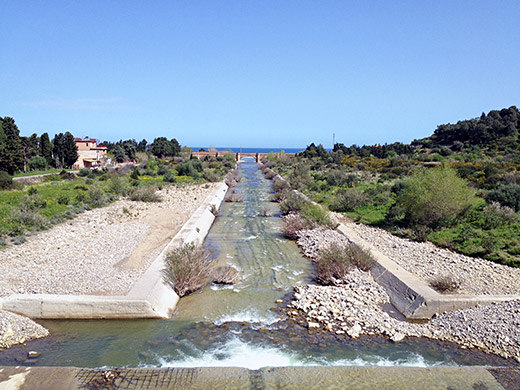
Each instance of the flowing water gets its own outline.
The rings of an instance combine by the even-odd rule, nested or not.
[[[202,291],[181,299],[172,320],[82,321],[41,321],[53,334],[49,339],[35,341],[0,353],[0,365],[16,365],[25,364],[55,366],[103,367],[233,366],[255,369],[266,366],[311,365],[396,365],[419,366],[454,365],[504,365],[509,362],[494,356],[460,349],[450,344],[411,338],[396,345],[382,337],[363,337],[353,340],[328,333],[312,332],[286,317],[279,300],[287,301],[294,286],[309,282],[313,271],[313,263],[301,256],[295,243],[284,239],[280,232],[282,224],[277,205],[271,202],[270,182],[264,179],[254,162],[241,162],[238,167],[242,180],[234,190],[244,195],[243,202],[223,204],[221,211],[204,244],[214,252],[218,263],[231,265],[240,271],[241,281],[232,286],[209,286]],[[42,352],[38,359],[24,360],[29,349]],[[266,209],[271,216],[264,216]]]

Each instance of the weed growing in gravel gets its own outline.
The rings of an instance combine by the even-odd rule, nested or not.
[[[375,261],[368,251],[354,244],[344,245],[344,246],[333,243],[327,247],[320,250],[320,255],[316,261],[317,265],[316,270],[316,280],[323,285],[335,285],[340,284],[352,269],[354,267],[367,271],[374,267]]]
[[[459,285],[455,278],[451,275],[440,275],[431,280],[429,284],[432,288],[441,293],[448,293],[456,291],[459,287]]]
[[[193,243],[187,243],[170,251],[166,256],[166,266],[164,270],[164,276],[165,282],[171,286],[180,297],[182,297],[196,291],[209,283],[214,272],[214,264],[211,259],[210,252],[202,247],[198,247]]]
[[[156,193],[156,189],[152,186],[148,186],[150,187],[143,187],[135,188],[130,195],[130,200],[134,201],[153,202],[159,202],[161,201],[161,197],[157,194]]]

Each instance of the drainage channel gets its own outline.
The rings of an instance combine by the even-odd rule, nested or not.
[[[455,366],[502,366],[511,363],[504,359],[475,351],[464,350],[452,344],[422,339],[408,339],[396,344],[383,337],[362,337],[355,339],[324,332],[312,332],[285,316],[283,308],[295,286],[310,282],[313,271],[313,264],[301,255],[295,243],[284,238],[281,233],[282,224],[277,204],[272,202],[270,182],[264,178],[254,162],[240,162],[239,167],[240,182],[232,190],[243,196],[243,202],[225,203],[204,244],[214,252],[218,263],[234,266],[241,273],[241,281],[231,286],[211,285],[199,292],[181,299],[172,318],[167,320],[41,321],[51,332],[52,336],[44,340],[38,340],[0,352],[0,366],[70,366],[90,368],[125,367],[149,368],[170,367],[241,367],[256,370],[262,367],[287,366],[397,366],[420,367]],[[39,351],[39,358],[26,359],[29,350]]]

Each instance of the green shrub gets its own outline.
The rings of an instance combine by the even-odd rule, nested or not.
[[[82,177],[86,177],[90,175],[91,171],[91,169],[87,168],[81,168],[78,173],[78,176]]]
[[[7,190],[13,188],[14,184],[13,183],[12,177],[6,172],[4,171],[0,171],[0,190]]]
[[[130,196],[130,200],[134,201],[151,202],[159,202],[161,201],[161,197],[156,193],[156,188],[152,186],[147,186],[149,187],[142,187],[136,188],[131,192]]]
[[[352,211],[359,207],[367,205],[368,201],[368,196],[364,193],[355,189],[347,189],[337,193],[335,198],[332,202],[329,207],[333,211],[344,212]]]
[[[509,207],[515,210],[516,212],[520,211],[520,185],[515,183],[511,183],[502,185],[495,189],[490,191],[487,195],[486,200],[489,202],[495,201],[501,204],[501,205]]]
[[[172,172],[169,170],[168,170],[164,173],[163,180],[163,181],[167,182],[172,183],[176,182],[176,179]]]
[[[57,202],[60,204],[64,205],[68,205],[69,203],[69,199],[66,195],[62,194],[57,198]]]
[[[405,181],[405,187],[397,197],[396,204],[404,210],[405,216],[405,222],[411,225],[422,225],[432,227],[437,227],[447,225],[452,220],[466,209],[476,204],[477,200],[474,193],[474,190],[470,188],[465,180],[457,176],[456,171],[446,165],[443,165],[438,167],[429,169],[422,169],[417,171]]]
[[[99,207],[104,205],[107,203],[108,199],[107,195],[103,189],[102,189],[97,185],[93,185],[89,188],[89,192],[90,204],[95,207]]]
[[[315,224],[321,226],[326,226],[332,228],[336,228],[332,225],[329,212],[325,210],[325,209],[318,205],[313,204],[309,202],[310,203],[306,203],[300,211],[301,216],[310,224]]]
[[[167,254],[165,260],[164,279],[175,291],[181,297],[187,295],[203,287],[210,282],[215,268],[214,262],[211,259],[209,251],[201,247],[197,247],[194,243],[187,243],[174,249]]]
[[[158,175],[164,176],[167,172],[169,172],[168,168],[164,165],[160,164],[158,167],[158,172],[157,170]]]
[[[491,204],[485,206],[483,211],[485,222],[485,226],[491,229],[496,228],[500,226],[505,225],[516,222],[518,220],[518,216],[513,209],[507,206],[502,206],[500,203],[492,201]]]
[[[179,176],[190,176],[195,178],[199,178],[199,173],[203,173],[203,167],[201,162],[197,159],[192,159],[185,162],[180,163],[177,167],[177,171]]]
[[[309,202],[305,199],[303,195],[294,191],[289,190],[284,192],[282,200],[280,203],[280,208],[283,214],[287,214],[290,212],[298,212],[303,209],[304,206]]]
[[[133,169],[131,175],[130,173],[130,178],[136,181],[139,180],[140,173],[137,167],[133,167],[135,168]]]
[[[29,169],[32,171],[41,170],[45,170],[47,166],[47,162],[45,158],[41,156],[33,156],[28,162]]]
[[[316,260],[316,279],[320,284],[327,285],[335,285],[341,283],[352,269],[353,267],[357,267],[363,270],[368,271],[375,265],[375,261],[369,252],[354,244],[344,245],[332,244],[320,250],[319,256]]]
[[[125,196],[127,195],[129,190],[127,181],[123,178],[117,175],[115,175],[110,178],[109,189],[113,194]]]

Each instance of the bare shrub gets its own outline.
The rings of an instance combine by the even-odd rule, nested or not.
[[[186,243],[181,246],[170,251],[166,256],[165,262],[164,277],[165,282],[169,284],[181,298],[182,297],[200,289],[210,282],[211,277],[214,273],[214,266],[209,251],[201,247],[197,247],[194,243]]]
[[[441,293],[446,293],[455,291],[459,288],[459,284],[456,280],[452,275],[440,275],[431,280],[429,284],[432,288]]]
[[[233,169],[226,175],[225,182],[228,187],[231,188],[235,187],[237,183],[241,181],[241,177],[240,179],[237,169]]]
[[[316,278],[317,282],[323,285],[340,285],[354,266],[366,271],[371,269],[376,262],[368,251],[354,244],[342,245],[334,243],[322,249],[316,262],[317,263],[316,272]]]
[[[240,275],[238,270],[231,266],[228,265],[216,267],[213,273],[212,282],[216,284],[222,284],[231,285],[236,283],[240,281]]]
[[[267,179],[272,180],[276,175],[276,173],[272,170],[267,168],[267,169],[264,170],[264,175]]]
[[[129,199],[133,201],[154,202],[159,202],[162,200],[160,196],[156,193],[156,191],[155,187],[151,186],[147,187],[145,187],[135,188],[130,195]]]
[[[225,198],[223,199],[227,202],[243,202],[243,198],[244,198],[243,194],[232,193],[230,194],[226,194]]]
[[[298,214],[293,212],[286,215],[283,219],[285,223],[282,229],[282,232],[286,238],[295,240],[299,238],[298,233],[302,230],[307,229],[311,229],[315,227],[315,225],[313,225],[308,221],[307,221]]]
[[[260,210],[260,211],[259,215],[264,217],[268,217],[272,216],[272,212],[270,208],[266,207],[262,207]]]
[[[214,204],[210,204],[209,209],[212,214],[216,217],[219,215],[219,208]]]

